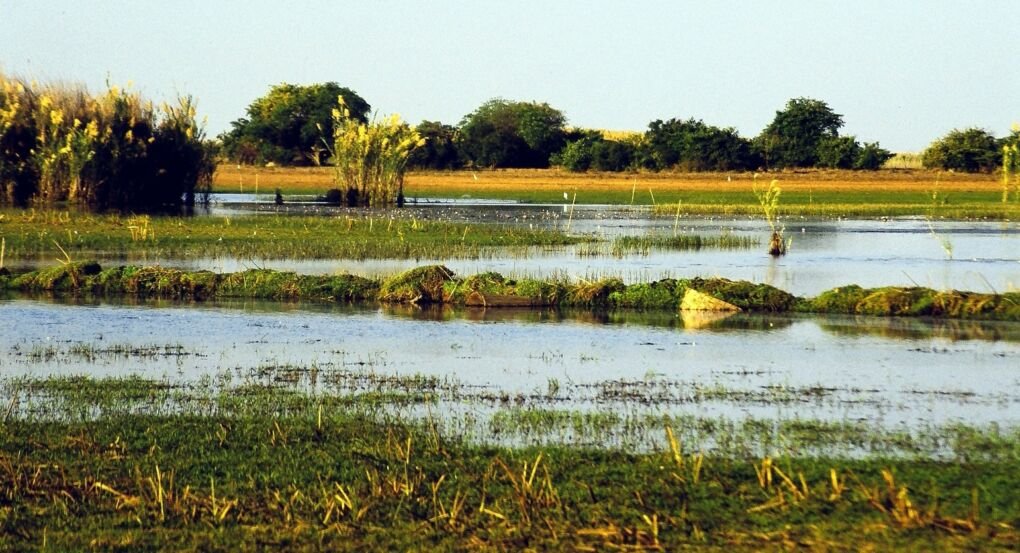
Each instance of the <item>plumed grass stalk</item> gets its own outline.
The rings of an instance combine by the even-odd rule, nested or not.
[[[195,191],[209,190],[215,167],[210,149],[195,118],[195,103],[191,97],[182,97],[174,104],[165,104],[158,108],[134,92],[110,85],[103,94],[93,95],[81,85],[30,82],[0,74],[0,202],[22,205],[68,201],[94,209],[119,209],[148,210],[172,208],[194,204]]]
[[[346,191],[348,205],[388,206],[402,203],[404,178],[408,156],[413,149],[425,143],[416,131],[395,115],[365,123],[352,119],[342,97],[338,97],[338,108],[333,110],[334,125],[333,148],[332,154],[335,166],[335,183],[338,188]]]
[[[777,179],[772,179],[767,187],[762,187],[758,184],[757,175],[755,173],[752,190],[760,205],[765,219],[771,229],[771,236],[769,246],[769,253],[773,256],[785,255],[788,249],[789,244],[783,237],[786,228],[778,225],[778,209],[781,190]]]
[[[1016,198],[1020,201],[1020,145],[1016,144],[1003,146],[1003,165],[1002,169],[1003,177],[1003,183],[1002,202],[1007,204],[1009,196],[1009,191],[1011,183],[1015,183],[1016,187]]]

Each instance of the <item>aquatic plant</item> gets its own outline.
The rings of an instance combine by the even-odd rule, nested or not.
[[[102,95],[92,95],[82,86],[28,82],[0,73],[0,202],[21,205],[31,202],[49,203],[66,201],[93,209],[124,209],[147,210],[174,209],[195,204],[197,196],[210,191],[215,166],[210,147],[204,140],[202,126],[197,120],[195,100],[188,95],[157,107],[134,92],[111,86]]]
[[[350,112],[342,96],[338,96],[338,107],[333,110],[334,132],[331,152],[335,170],[335,184],[337,188],[346,191],[348,206],[366,205],[375,207],[396,205],[402,206],[404,201],[403,188],[408,156],[413,149],[425,144],[415,129],[400,120],[399,116],[392,115],[380,121],[363,122],[351,117]]]
[[[769,245],[769,254],[775,257],[785,255],[789,246],[789,241],[784,240],[785,227],[778,225],[778,209],[781,192],[778,179],[772,179],[767,187],[759,187],[757,177],[755,173],[752,190],[759,203],[763,215],[771,230]]]
[[[1016,191],[1016,199],[1020,202],[1020,143],[1007,144],[1003,146],[1002,182],[1003,182],[1002,203],[1008,203],[1010,185],[1015,183]]]

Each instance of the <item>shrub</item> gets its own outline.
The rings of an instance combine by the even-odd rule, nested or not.
[[[338,188],[346,190],[348,205],[386,206],[403,203],[402,191],[408,156],[413,149],[424,144],[417,132],[400,120],[399,116],[393,115],[381,121],[361,122],[351,117],[342,97],[338,97],[338,106],[333,113],[334,123],[333,159],[335,166],[335,181]]]
[[[652,121],[644,136],[644,141],[651,167],[658,170],[674,168],[691,171],[711,171],[744,170],[753,168],[756,164],[749,141],[739,136],[734,128],[718,128],[692,118],[688,120],[672,119],[664,122],[660,120]]]
[[[492,99],[462,119],[458,136],[458,146],[466,161],[476,167],[505,168],[543,168],[549,166],[552,155],[562,149],[566,142],[566,118],[562,112],[551,107],[547,103],[509,101],[501,99]]]
[[[196,105],[192,97],[180,97],[175,104],[155,106],[137,94],[111,86],[103,95],[93,96],[82,86],[29,83],[0,74],[0,202],[24,205],[30,202],[70,202],[94,209],[122,209],[145,210],[170,209],[194,205],[197,195],[209,192],[214,168],[213,151],[196,119]]]
[[[985,130],[978,128],[954,129],[941,138],[933,142],[922,154],[922,163],[925,168],[971,172],[991,172],[998,166],[1000,159],[1000,147],[995,137]]]
[[[268,93],[252,102],[247,109],[247,117],[233,121],[231,130],[220,136],[225,154],[230,159],[245,163],[273,162],[278,164],[319,165],[326,161],[328,147],[325,143],[333,134],[332,110],[336,107],[337,96],[343,97],[351,118],[366,124],[371,106],[355,92],[334,82],[318,84],[298,85],[284,83],[271,87]]]
[[[460,166],[460,155],[455,142],[456,128],[439,122],[424,121],[415,128],[424,142],[422,146],[414,149],[409,155],[407,165],[411,168],[439,170],[455,169]]]

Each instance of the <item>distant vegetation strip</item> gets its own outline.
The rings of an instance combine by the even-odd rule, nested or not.
[[[518,247],[568,245],[590,240],[553,230],[535,229],[512,225],[458,223],[424,219],[381,212],[337,216],[273,214],[234,216],[188,217],[104,215],[67,211],[36,210],[0,210],[0,235],[5,241],[6,261],[44,257],[70,258],[125,257],[189,258],[226,256],[249,259],[403,259],[478,258],[493,250]]]
[[[1005,320],[1020,320],[1020,292],[989,294],[953,290],[941,291],[918,287],[887,287],[867,289],[852,285],[832,289],[812,298],[800,298],[769,285],[717,278],[670,279],[627,285],[619,278],[571,282],[566,280],[510,279],[494,272],[460,277],[441,265],[424,266],[381,280],[350,275],[318,276],[255,269],[226,275],[205,271],[190,272],[171,268],[122,266],[105,269],[95,262],[62,264],[53,268],[21,274],[0,276],[0,289],[71,294],[122,294],[146,297],[198,300],[220,298],[262,298],[317,301],[372,301],[421,305],[446,304],[485,307],[575,307],[595,309],[635,308],[677,311],[688,290],[695,290],[749,312],[799,312]]]
[[[711,214],[758,215],[762,209],[752,191],[754,173],[614,173],[580,174],[551,169],[522,169],[524,170],[416,172],[408,173],[404,190],[409,204],[421,199],[450,198],[500,199],[531,203],[562,204],[596,204],[650,206],[662,215],[675,216],[679,201],[681,215]],[[765,174],[779,179],[784,194],[779,209],[781,216],[849,217],[931,216],[935,218],[956,219],[986,218],[996,220],[1020,220],[1020,201],[1002,202],[1002,182],[995,175],[904,171],[859,172],[845,171],[790,171]],[[256,168],[225,165],[219,167],[214,187],[220,192],[253,192],[257,174],[263,193],[278,187],[288,194],[322,195],[333,186],[332,172],[321,168]]]

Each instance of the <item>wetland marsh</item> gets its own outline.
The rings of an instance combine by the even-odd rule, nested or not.
[[[1010,490],[1020,459],[1020,324],[1012,314],[1020,275],[1020,230],[1015,222],[903,218],[844,220],[788,217],[781,220],[794,241],[787,256],[777,259],[764,252],[768,226],[756,217],[664,213],[641,207],[441,201],[386,213],[293,202],[282,207],[237,195],[218,199],[208,215],[180,218],[5,211],[1,220],[9,285],[0,303],[0,416],[3,545],[51,543],[70,548],[154,549],[172,542],[186,551],[218,547],[355,547],[657,549],[691,546],[737,550],[934,548],[1008,550],[1017,546],[1020,505]],[[676,311],[686,288],[713,291],[750,309],[730,316]],[[449,266],[432,292],[393,275],[414,268],[429,276],[429,262]],[[478,307],[472,293],[494,302],[521,293],[534,307]],[[912,286],[927,285],[936,301],[970,305],[948,317]],[[902,304],[896,317],[864,315],[877,307],[874,294]],[[993,305],[1007,320],[971,320]]]

